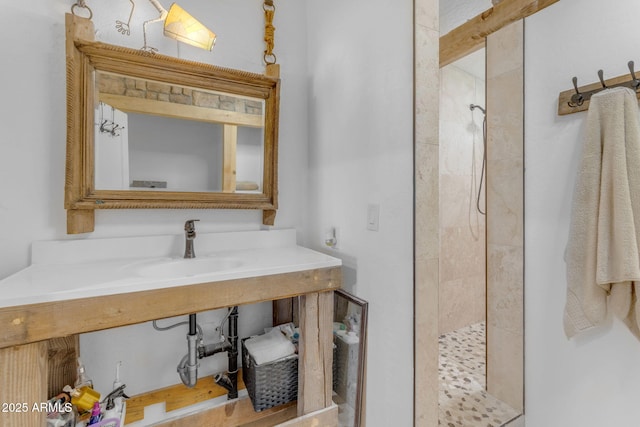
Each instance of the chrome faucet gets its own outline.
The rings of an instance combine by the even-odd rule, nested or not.
[[[185,232],[185,249],[184,258],[195,258],[195,254],[193,241],[196,237],[195,225],[195,221],[200,221],[197,219],[186,220],[184,228]]]

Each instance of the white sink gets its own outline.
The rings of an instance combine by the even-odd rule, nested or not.
[[[242,260],[236,258],[216,257],[199,257],[201,258],[183,259],[163,259],[146,262],[136,267],[135,272],[141,276],[153,278],[173,278],[203,275],[234,269],[239,267],[243,264]]]
[[[340,259],[296,245],[296,229],[212,233],[200,233],[196,244],[197,258],[185,259],[180,256],[184,248],[184,238],[182,234],[159,236],[120,237],[104,239],[85,239],[33,242],[32,247],[32,265],[0,281],[0,309],[15,306],[146,291],[221,281],[244,279],[340,266]]]

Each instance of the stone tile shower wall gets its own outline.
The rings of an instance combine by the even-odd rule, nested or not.
[[[477,189],[480,179],[482,160],[482,114],[480,110],[470,111],[470,103],[485,107],[485,89],[484,80],[457,67],[454,63],[441,69],[440,116],[440,248],[439,334],[443,334],[485,320],[485,285],[486,281],[485,260],[485,217],[476,210]],[[476,182],[472,185],[474,155],[476,164],[475,176]],[[484,192],[482,190],[480,206],[485,209]]]
[[[415,223],[414,228],[415,244],[414,324],[414,426],[419,427],[438,426],[438,395],[439,391],[438,370],[438,287],[439,231],[438,222],[439,212],[438,181],[439,137],[438,133],[439,121],[439,4],[438,0],[414,0],[414,68],[415,84],[414,135],[415,152],[414,156],[415,170]]]
[[[524,288],[523,254],[524,250],[524,191],[523,187],[524,171],[524,133],[523,129],[524,99],[524,24],[522,20],[501,29],[487,38],[487,114],[489,128],[487,158],[488,163],[487,186],[487,347],[487,388],[490,393],[518,411],[522,411],[524,403],[523,362],[524,322],[523,318]]]

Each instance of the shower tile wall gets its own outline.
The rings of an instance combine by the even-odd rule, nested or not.
[[[434,345],[438,339],[438,264],[439,254],[438,199],[439,105],[439,63],[438,58],[440,33],[439,29],[438,0],[414,0],[414,27],[415,120],[415,190],[416,196],[414,241],[415,253],[414,337],[415,393],[414,426],[435,426],[438,420],[438,346]]]
[[[485,107],[485,85],[483,79],[459,68],[454,63],[441,69],[440,124],[440,252],[439,334],[445,333],[485,320],[485,218],[476,211],[477,190],[472,190],[472,173],[474,154],[476,187],[479,183],[482,163],[482,113],[477,109],[471,112],[470,103]],[[484,208],[484,190],[481,196],[481,207]]]
[[[438,0],[414,0],[415,25],[414,29],[415,119],[415,190],[416,196],[414,242],[415,253],[414,326],[414,391],[415,395],[414,418],[414,426],[434,426],[438,421],[438,260],[439,255],[438,218],[438,159],[439,143],[438,139],[439,111],[438,93],[440,89],[440,69],[438,59],[438,51],[440,38],[438,8]]]
[[[523,411],[524,399],[523,371],[524,367],[524,323],[523,309],[524,287],[523,257],[524,201],[523,193],[524,161],[523,101],[524,91],[524,21],[518,21],[487,37],[487,83],[489,96],[487,100],[489,129],[488,154],[489,173],[487,184],[487,201],[491,213],[487,225],[488,246],[487,251],[488,298],[490,302],[487,311],[487,390],[493,395],[519,411]]]

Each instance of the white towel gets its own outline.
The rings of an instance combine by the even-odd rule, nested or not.
[[[567,298],[564,316],[564,330],[569,338],[580,332],[598,325],[605,320],[608,302],[613,312],[624,320],[634,334],[640,338],[640,330],[636,321],[636,301],[635,282],[640,280],[640,261],[638,245],[640,241],[640,126],[638,118],[638,102],[633,90],[625,88],[614,88],[605,90],[592,96],[588,113],[586,136],[573,199],[569,237],[565,255],[567,267]]]
[[[254,359],[257,365],[271,362],[287,356],[295,354],[295,345],[286,337],[282,333],[279,328],[274,328],[269,332],[262,335],[250,338],[244,341],[244,345],[249,353]]]

